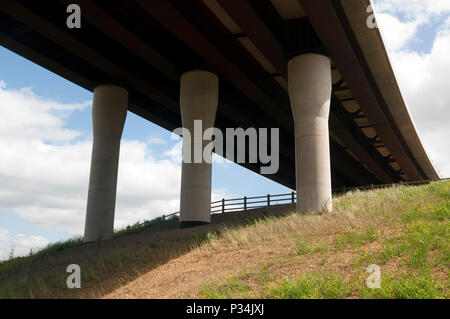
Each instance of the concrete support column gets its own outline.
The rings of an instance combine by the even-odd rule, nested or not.
[[[122,88],[114,85],[102,85],[95,88],[94,93],[92,111],[93,133],[93,146],[90,175],[85,227],[84,241],[89,242],[99,240],[111,239],[113,235],[115,205],[119,155],[120,149],[120,142],[127,113],[128,99],[128,91]]]
[[[206,129],[214,126],[215,117],[218,105],[218,78],[215,74],[205,71],[195,70],[184,73],[181,77],[180,102],[183,128],[189,130],[191,138],[183,137],[183,153],[190,151],[191,157],[191,163],[182,162],[181,190],[180,199],[180,223],[181,227],[189,227],[201,224],[210,223],[211,184],[212,170],[212,164],[205,162],[202,155],[199,163],[194,163],[194,157],[200,158],[193,153],[200,151],[203,152],[204,146],[209,143],[198,136],[194,137],[194,120],[202,120],[202,130],[195,132],[196,135],[203,134]]]
[[[331,67],[329,58],[319,54],[304,54],[292,58],[288,64],[288,83],[291,106],[294,118],[295,132],[296,176],[297,200],[297,212],[314,212],[331,211],[332,207],[330,155],[328,122],[332,84],[331,79]]]

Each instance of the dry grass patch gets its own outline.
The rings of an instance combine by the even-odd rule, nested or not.
[[[417,187],[395,187],[364,192],[354,191],[334,199],[334,209],[332,213],[300,215],[293,212],[281,217],[266,217],[226,226],[211,225],[185,230],[175,230],[152,233],[139,233],[96,246],[76,248],[55,255],[38,265],[37,269],[51,265],[60,271],[67,261],[82,257],[83,281],[87,288],[71,295],[61,285],[61,278],[65,284],[65,272],[57,277],[40,277],[34,288],[30,288],[31,276],[26,277],[20,287],[8,286],[12,295],[18,297],[94,297],[117,298],[365,298],[449,298],[449,283],[448,279],[450,242],[449,221],[449,182],[437,182]],[[373,290],[366,287],[367,267],[370,263],[381,266],[382,288]],[[6,269],[2,263],[0,267],[0,284],[7,282],[1,272]],[[22,276],[23,272],[16,272],[14,276]],[[0,296],[9,295],[0,291]]]
[[[228,233],[204,244],[219,250],[228,245],[236,246],[244,248],[248,245],[258,245],[263,242],[286,249],[289,253],[279,255],[275,262],[271,262],[267,268],[273,279],[269,282],[258,280],[258,266],[249,266],[247,274],[229,272],[228,278],[221,283],[208,281],[192,296],[211,298],[247,297],[270,298],[416,298],[449,298],[448,268],[449,220],[449,182],[440,182],[418,187],[397,187],[365,192],[352,192],[335,199],[335,212],[325,215],[291,215],[281,220],[265,221],[244,229],[224,230]],[[368,275],[365,271],[367,266],[374,263],[381,266],[383,288],[374,290],[366,287],[365,282]],[[252,289],[243,290],[244,286]]]

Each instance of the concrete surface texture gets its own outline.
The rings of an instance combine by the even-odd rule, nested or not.
[[[99,239],[105,240],[112,238],[113,232],[118,168],[121,137],[127,113],[128,97],[128,91],[122,88],[114,85],[102,85],[95,88],[94,93],[92,110],[93,132],[93,145],[86,216],[84,240],[86,242],[95,241]]]
[[[215,117],[218,105],[218,96],[219,80],[217,76],[210,72],[199,70],[195,70],[184,73],[181,77],[180,96],[180,103],[183,127],[191,132],[191,139],[183,138],[183,153],[188,147],[191,151],[191,163],[182,162],[182,169],[180,203],[180,221],[182,226],[186,226],[204,223],[210,223],[211,219],[210,215],[212,167],[210,163],[205,162],[202,156],[200,163],[194,163],[194,153],[199,149],[203,150],[203,147],[210,142],[194,138],[194,120],[202,120],[202,135],[206,129],[214,126]]]
[[[329,57],[317,54],[304,54],[292,58],[288,64],[288,79],[289,93],[294,120],[295,132],[296,185],[297,191],[297,212],[314,212],[331,211],[332,207],[331,194],[331,176],[328,121],[332,85],[331,80],[331,67]]]

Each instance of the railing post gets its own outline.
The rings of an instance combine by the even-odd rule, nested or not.
[[[244,211],[248,210],[247,209],[247,198],[248,197],[244,196]]]
[[[293,190],[291,193],[291,202],[294,203],[295,203],[295,193]]]
[[[267,206],[270,207],[270,194],[267,194]]]
[[[222,199],[222,213],[226,212],[225,211],[225,199]]]

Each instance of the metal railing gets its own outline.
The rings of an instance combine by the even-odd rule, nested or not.
[[[245,196],[241,198],[227,199],[218,200],[211,203],[211,214],[239,211],[245,211],[259,208],[268,207],[275,205],[292,203],[296,203],[296,195],[295,191],[290,193],[280,194],[273,195],[269,194],[263,196],[259,196],[249,197]]]
[[[228,212],[247,211],[259,208],[274,206],[281,204],[292,204],[296,203],[296,192],[290,192],[292,193],[279,194],[273,195],[269,194],[262,196],[247,197],[217,200],[211,203],[211,214],[218,214]],[[421,180],[423,181],[405,182],[394,184],[373,185],[354,187],[345,187],[337,189],[333,189],[334,194],[344,193],[348,191],[357,190],[362,190],[375,189],[408,185],[420,185],[433,182],[429,180]],[[179,211],[169,214],[160,216],[154,220],[147,220],[139,224],[139,222],[132,226],[128,226],[124,231],[127,233],[137,231],[142,227],[151,227],[151,225],[159,219],[166,220],[177,216],[181,213]],[[449,178],[444,178],[440,181],[449,180]]]
[[[229,212],[246,211],[254,209],[268,207],[281,204],[291,204],[296,203],[296,192],[290,192],[292,193],[276,194],[274,195],[270,194],[259,196],[249,197],[245,196],[241,198],[223,199],[211,202],[211,214],[215,214]],[[370,185],[354,187],[345,187],[333,189],[333,193],[343,193],[354,190],[364,190],[384,188],[405,185],[420,185],[433,182],[429,180],[420,180],[422,181],[404,182],[389,184]],[[170,217],[179,215],[179,211],[166,215],[162,215],[163,220]],[[444,178],[440,181],[449,180],[449,178]]]
[[[259,208],[269,207],[274,205],[294,203],[296,202],[296,192],[290,192],[292,193],[278,194],[274,194],[276,195],[269,194],[262,196],[247,197],[247,196],[240,198],[223,199],[211,202],[211,214],[216,214],[220,213],[242,211],[246,211]],[[166,215],[162,215],[163,219],[174,216],[179,215],[179,212],[180,211]]]
[[[292,193],[278,194],[274,195],[268,194],[264,196],[259,196],[249,197],[245,196],[241,198],[223,199],[211,202],[211,214],[218,214],[227,212],[248,211],[259,208],[274,206],[281,204],[296,203],[296,192],[290,192]],[[150,227],[159,220],[167,220],[172,218],[175,216],[179,216],[180,212],[179,211],[169,214],[165,214],[152,220],[148,220],[134,224],[119,232],[124,232],[128,234],[139,231],[143,227],[145,228]]]

